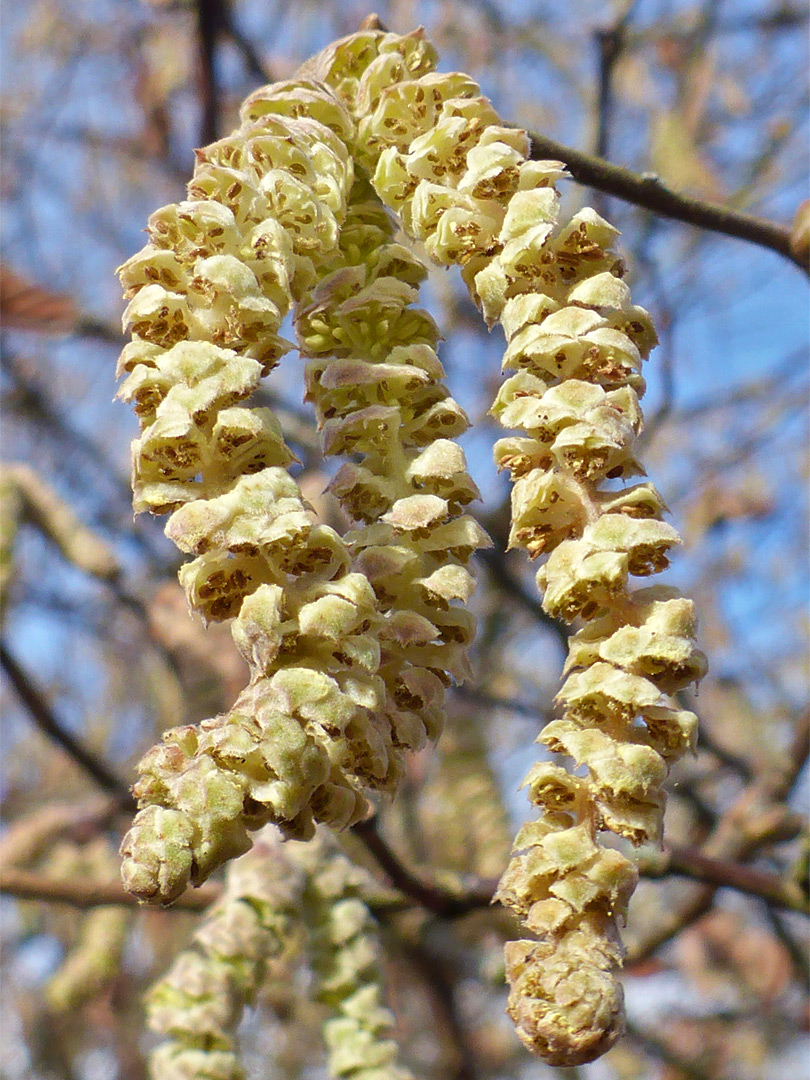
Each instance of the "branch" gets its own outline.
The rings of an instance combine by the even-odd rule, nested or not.
[[[196,0],[198,45],[200,60],[200,94],[202,101],[202,115],[200,129],[201,145],[209,144],[217,138],[219,114],[219,93],[216,76],[215,61],[216,39],[223,22],[220,0]]]
[[[703,851],[711,859],[741,863],[750,859],[763,844],[784,838],[791,814],[781,803],[787,798],[810,753],[810,710],[806,710],[798,719],[792,744],[788,751],[763,771],[756,783],[747,787],[720,820],[704,845]],[[628,950],[628,963],[637,963],[651,955],[685,928],[695,922],[711,909],[718,884],[708,884],[695,888],[677,908],[666,913],[650,933]]]
[[[758,897],[774,907],[810,915],[807,900],[798,884],[789,882],[777,874],[753,868],[744,864],[711,857],[692,847],[677,847],[669,850],[645,863],[641,871],[644,876],[652,879],[672,875],[684,877],[710,884],[716,887],[731,887],[742,893]]]
[[[603,157],[608,153],[610,129],[614,102],[612,79],[614,68],[624,48],[627,25],[632,15],[637,0],[624,0],[621,11],[610,26],[597,29],[594,34],[598,48],[599,66],[598,117],[595,151],[598,156]]]
[[[809,274],[810,268],[801,255],[794,252],[791,246],[791,229],[786,226],[714,203],[678,193],[669,188],[653,173],[636,173],[624,167],[564,145],[545,136],[530,133],[532,159],[553,159],[563,161],[575,182],[618,197],[629,203],[643,207],[663,217],[684,222],[693,226],[744,240],[775,252]]]
[[[461,894],[445,889],[414,874],[404,865],[379,832],[377,818],[374,816],[355,825],[352,831],[363,843],[396,888],[428,911],[445,918],[456,918],[475,910],[491,905],[496,883],[481,878],[471,889]]]
[[[106,796],[97,795],[79,804],[61,803],[51,803],[32,811],[10,823],[0,839],[0,865],[7,867],[35,861],[58,837],[66,835],[73,836],[78,842],[91,836],[121,810],[117,801]]]
[[[399,941],[404,954],[421,976],[429,992],[434,1008],[444,1022],[458,1059],[450,1080],[476,1080],[479,1076],[477,1057],[469,1042],[460,1013],[454,1000],[455,980],[448,974],[446,958],[435,956],[423,942]]]
[[[758,897],[774,907],[810,915],[807,901],[798,885],[793,885],[776,874],[753,868],[740,863],[712,857],[694,848],[683,847],[667,850],[661,855],[648,860],[639,868],[643,877],[655,879],[670,876],[680,876],[711,885],[711,895],[717,887],[729,887],[746,894]],[[354,826],[353,830],[397,889],[420,906],[436,915],[446,918],[456,918],[475,910],[487,907],[492,903],[496,882],[486,879],[478,879],[464,892],[448,890],[415,874],[407,867],[379,833],[377,817],[373,817]]]
[[[136,805],[127,785],[106,763],[66,730],[55,715],[45,697],[33,683],[25,671],[8,651],[4,642],[0,641],[0,663],[13,687],[38,727],[92,777],[101,788],[116,797],[122,809],[134,810]]]
[[[104,906],[120,906],[165,911],[170,910],[203,911],[221,895],[221,886],[216,883],[209,883],[188,891],[169,906],[157,908],[140,902],[136,897],[125,890],[120,882],[95,882],[80,878],[65,880],[54,879],[13,867],[6,867],[0,873],[0,892],[24,900],[39,900],[44,902],[65,904],[75,908],[88,909]]]
[[[658,1037],[627,1021],[626,1032],[628,1038],[636,1043],[645,1051],[679,1073],[688,1080],[711,1080],[712,1075],[717,1075],[704,1070],[697,1062],[689,1060]]]

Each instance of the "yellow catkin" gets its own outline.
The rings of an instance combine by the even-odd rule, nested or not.
[[[306,373],[308,397],[315,403],[325,453],[354,457],[340,468],[329,487],[357,524],[345,537],[353,556],[353,567],[371,581],[383,619],[378,630],[381,650],[380,674],[387,688],[386,705],[396,743],[412,751],[437,738],[444,723],[443,699],[445,686],[468,676],[467,648],[474,636],[474,617],[461,606],[475,588],[467,563],[475,550],[490,543],[482,529],[463,509],[479,495],[467,471],[464,452],[454,439],[468,428],[468,419],[443,385],[443,368],[434,349],[440,333],[428,313],[412,306],[428,270],[413,253],[393,240],[393,223],[369,184],[359,179],[353,188],[341,233],[339,266],[321,279],[298,310],[297,325],[302,354],[311,358]]]
[[[675,707],[668,695],[702,676],[706,662],[695,646],[694,606],[670,588],[630,589],[629,580],[663,570],[679,535],[662,520],[663,500],[650,483],[615,485],[644,473],[633,452],[641,424],[642,364],[657,339],[647,312],[632,303],[621,260],[612,249],[617,232],[590,208],[561,223],[556,183],[566,175],[560,162],[530,161],[527,133],[503,126],[490,103],[467,75],[433,73],[434,52],[419,32],[403,38],[371,29],[337,43],[311,62],[309,72],[338,91],[358,122],[357,158],[369,172],[376,192],[438,264],[457,264],[489,325],[501,321],[509,343],[503,365],[510,371],[492,410],[503,425],[524,432],[498,442],[495,461],[513,475],[511,546],[524,547],[531,557],[548,556],[537,576],[546,612],[585,624],[572,639],[560,701],[564,717],[548,725],[540,741],[588,769],[582,778],[546,761],[533,768],[525,784],[543,816],[522,829],[497,895],[522,917],[535,938],[508,944],[509,1011],[525,1044],[555,1065],[589,1062],[610,1047],[624,1029],[620,970],[622,954],[618,928],[638,875],[631,861],[599,840],[605,828],[635,843],[660,840],[667,767],[694,744],[696,719]]]
[[[141,899],[166,903],[250,846],[249,831],[273,820],[290,836],[311,836],[316,820],[342,829],[365,813],[364,790],[392,791],[401,771],[382,702],[375,594],[365,576],[352,570],[350,554],[337,532],[319,523],[285,467],[294,459],[270,410],[244,404],[290,344],[277,335],[282,319],[338,252],[338,238],[354,173],[346,142],[353,137],[354,121],[327,89],[302,80],[264,88],[243,103],[240,129],[200,152],[187,200],[151,215],[148,245],[119,270],[130,301],[123,320],[134,337],[120,359],[121,397],[133,403],[143,431],[132,447],[135,509],[171,514],[166,531],[181,550],[195,557],[179,573],[190,604],[205,620],[232,619],[232,636],[251,668],[251,681],[228,714],[171,732],[141,761],[135,792],[142,807],[122,845],[124,882]]]

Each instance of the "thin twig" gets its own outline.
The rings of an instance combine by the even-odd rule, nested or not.
[[[482,879],[471,888],[463,893],[456,893],[445,889],[416,875],[405,866],[378,831],[378,824],[376,816],[355,825],[352,831],[363,843],[395,887],[428,911],[445,918],[457,918],[477,909],[487,907],[491,904],[496,882]]]
[[[765,904],[765,913],[777,938],[789,954],[804,987],[810,990],[810,958],[807,951],[806,942],[798,943],[793,936],[783,917],[769,905]]]
[[[568,630],[562,622],[549,616],[544,610],[539,597],[529,592],[517,577],[511,573],[506,564],[506,557],[502,551],[484,551],[477,552],[477,557],[486,565],[492,580],[501,590],[519,602],[520,606],[538,622],[548,629],[556,636],[565,652],[568,648]]]
[[[746,788],[719,821],[703,847],[702,853],[712,859],[741,863],[751,858],[762,845],[776,838],[781,838],[787,813],[783,803],[790,793],[810,754],[810,709],[798,718],[791,747],[781,758],[764,769],[757,781]],[[717,884],[697,886],[678,906],[661,918],[651,932],[636,942],[628,951],[629,963],[636,963],[648,957],[711,909]]]
[[[709,1072],[693,1061],[689,1061],[658,1037],[640,1029],[628,1022],[626,1026],[627,1037],[638,1044],[645,1051],[679,1073],[688,1080],[708,1080],[715,1074]]]
[[[217,35],[223,24],[221,4],[221,0],[196,0],[198,45],[200,61],[200,93],[202,108],[200,127],[201,145],[209,144],[217,138],[219,123],[219,96],[216,75],[215,56]]]
[[[222,889],[218,883],[209,882],[195,889],[189,890],[167,907],[158,907],[143,904],[117,881],[101,882],[79,878],[67,879],[55,879],[13,867],[5,867],[0,873],[0,892],[24,900],[38,900],[50,903],[59,903],[82,909],[88,909],[104,906],[119,906],[140,908],[146,910],[166,910],[203,911],[220,897]]]
[[[530,133],[532,159],[555,159],[563,162],[576,182],[617,197],[629,203],[643,207],[663,217],[684,222],[698,228],[738,238],[775,252],[809,274],[810,268],[791,249],[791,231],[789,227],[715,203],[678,193],[666,186],[655,173],[638,173],[595,156],[562,144],[544,135]]]
[[[0,642],[0,663],[16,692],[39,728],[50,738],[65,750],[67,754],[91,776],[101,788],[117,798],[122,809],[134,810],[136,804],[125,781],[105,762],[66,730],[54,713],[49,703],[24,670],[9,652],[4,642]]]
[[[477,1066],[477,1058],[470,1044],[454,999],[454,981],[448,974],[445,962],[432,954],[424,944],[403,940],[400,944],[406,956],[413,966],[418,971],[429,990],[435,1006],[443,1020],[456,1052],[458,1059],[457,1068],[449,1075],[448,1080],[477,1080],[479,1074]]]
[[[807,901],[798,885],[792,884],[779,875],[751,867],[744,864],[711,857],[694,848],[688,847],[677,847],[668,850],[642,868],[644,877],[654,878],[672,875],[685,877],[720,887],[730,887],[740,892],[761,898],[774,907],[810,915]]]
[[[598,49],[599,65],[598,90],[598,119],[595,146],[596,155],[603,158],[609,153],[609,140],[614,101],[612,76],[616,63],[620,57],[625,44],[627,27],[637,0],[624,0],[623,6],[618,15],[610,26],[599,28],[594,33]]]
[[[678,847],[667,850],[660,856],[649,860],[640,867],[643,876],[655,879],[668,876],[680,876],[709,884],[711,896],[718,887],[729,887],[764,900],[775,907],[810,915],[807,902],[798,886],[794,889],[777,874],[749,867],[743,863],[713,857],[695,848]],[[373,817],[354,826],[353,831],[364,844],[397,889],[424,909],[444,918],[455,918],[492,904],[496,883],[490,879],[478,879],[464,892],[448,890],[413,873],[400,859],[379,832],[377,818]]]

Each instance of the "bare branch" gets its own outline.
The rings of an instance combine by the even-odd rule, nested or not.
[[[692,847],[677,847],[664,852],[660,857],[655,857],[642,867],[643,877],[654,878],[675,875],[710,884],[716,887],[730,887],[747,894],[759,897],[774,907],[810,915],[810,907],[799,886],[786,880],[777,874],[753,868],[744,864],[711,857]]]
[[[15,690],[39,728],[56,743],[83,769],[92,777],[101,788],[117,798],[122,809],[135,810],[135,802],[125,781],[116,774],[113,769],[65,729],[54,713],[46,699],[8,650],[4,642],[0,642],[0,662]]]
[[[810,268],[794,251],[791,244],[791,229],[786,226],[714,203],[678,193],[668,187],[653,173],[638,173],[600,158],[564,145],[545,136],[530,132],[532,159],[554,159],[564,162],[575,182],[617,197],[629,203],[643,207],[662,217],[684,222],[698,228],[738,238],[775,252],[809,274]]]
[[[103,906],[118,906],[138,908],[149,910],[203,911],[219,898],[222,890],[219,884],[210,882],[187,892],[168,907],[155,908],[140,903],[136,897],[125,890],[119,881],[99,882],[80,878],[66,879],[55,879],[13,867],[6,867],[0,873],[0,892],[24,900],[38,900],[50,903],[65,904],[82,910]]]
[[[415,875],[403,864],[378,831],[378,822],[375,816],[355,825],[352,831],[363,843],[396,888],[428,911],[445,918],[457,918],[473,910],[490,906],[497,883],[482,879],[464,893],[456,893],[442,888]]]

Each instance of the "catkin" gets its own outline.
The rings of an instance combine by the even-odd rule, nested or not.
[[[248,853],[228,867],[223,895],[205,915],[188,948],[179,953],[166,975],[150,989],[146,1002],[149,1027],[166,1038],[150,1055],[150,1076],[157,1080],[244,1080],[235,1036],[244,1008],[255,1001],[271,961],[280,957],[290,944],[301,899],[302,876],[288,858],[277,837],[266,831]]]
[[[374,192],[360,179],[353,188],[340,240],[340,266],[323,277],[297,312],[297,327],[302,354],[311,358],[306,371],[307,395],[315,403],[325,453],[355,458],[341,466],[328,488],[358,524],[344,537],[353,555],[353,567],[371,582],[383,617],[379,629],[381,660],[379,672],[386,685],[386,708],[396,744],[413,751],[438,738],[444,722],[444,687],[469,675],[466,649],[474,637],[474,617],[460,605],[471,596],[475,584],[466,564],[476,549],[491,544],[481,527],[462,510],[480,494],[468,473],[464,453],[454,439],[468,428],[468,419],[442,383],[444,372],[435,350],[439,334],[432,317],[411,305],[428,270],[412,252],[393,240],[393,223]]]
[[[706,661],[696,647],[694,606],[671,588],[630,589],[630,579],[664,570],[679,535],[661,520],[665,507],[656,489],[646,482],[616,485],[644,474],[633,449],[641,424],[642,365],[657,339],[648,314],[631,302],[621,260],[612,249],[617,232],[590,208],[561,224],[556,182],[566,175],[560,162],[530,161],[527,133],[504,126],[473,80],[464,75],[433,73],[433,51],[418,33],[404,38],[371,30],[329,47],[309,69],[341,95],[359,123],[356,156],[369,171],[375,190],[437,263],[461,265],[463,277],[489,325],[501,321],[509,343],[503,365],[511,374],[492,408],[502,425],[523,432],[498,442],[494,457],[513,479],[511,544],[547,557],[537,576],[548,614],[585,623],[571,640],[565,683],[558,697],[564,716],[548,725],[539,740],[588,770],[580,777],[545,761],[532,769],[525,784],[542,817],[521,830],[497,897],[519,914],[536,938],[508,944],[509,1011],[525,1044],[555,1065],[589,1062],[613,1044],[623,1030],[620,921],[637,880],[636,867],[622,853],[604,846],[599,833],[607,829],[635,843],[659,842],[668,766],[694,744],[696,718],[674,706],[668,695],[703,676]]]
[[[382,707],[375,593],[364,576],[351,570],[349,550],[335,531],[319,523],[285,468],[293,459],[272,411],[243,405],[290,344],[278,336],[281,320],[335,255],[354,166],[346,145],[354,126],[346,110],[328,91],[305,80],[262,89],[244,103],[240,129],[200,152],[187,201],[155,212],[150,220],[150,243],[119,271],[130,300],[123,320],[134,336],[120,359],[121,397],[133,403],[143,431],[132,447],[135,509],[171,514],[166,531],[181,550],[195,557],[179,573],[190,604],[205,620],[232,619],[233,638],[251,668],[251,683],[226,715],[169,732],[143,759],[135,792],[142,807],[122,845],[124,882],[138,897],[165,903],[250,846],[249,831],[273,820],[290,836],[309,837],[316,821],[344,828],[365,813],[364,789],[391,791],[400,769]]]
[[[305,873],[302,913],[310,933],[310,958],[314,980],[313,997],[331,1008],[332,1015],[324,1021],[323,1035],[327,1050],[329,1074],[336,1080],[413,1080],[412,1073],[397,1063],[399,1049],[392,1035],[396,1018],[385,1005],[378,925],[362,896],[369,883],[368,876],[348,860],[327,836],[318,836],[306,846],[295,845],[290,856]]]

